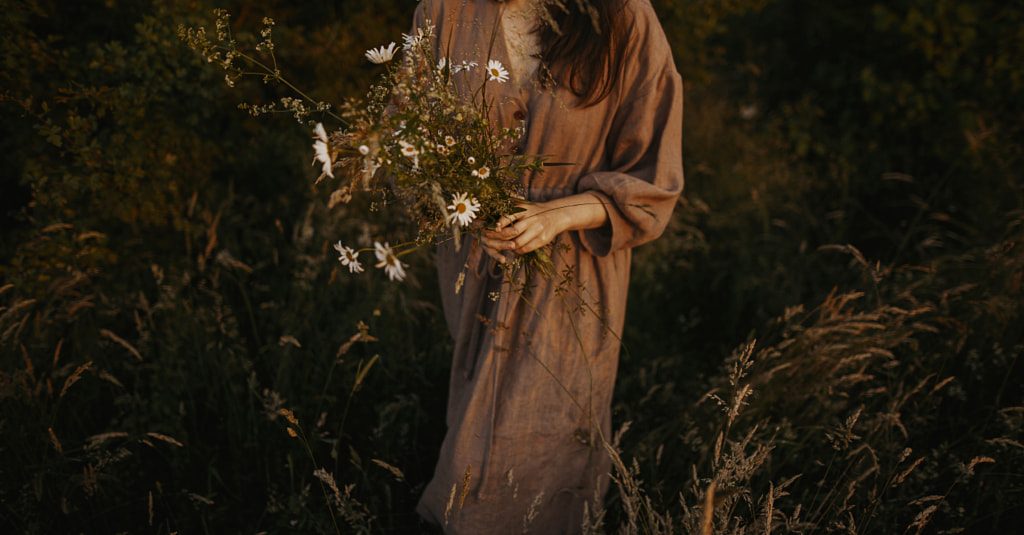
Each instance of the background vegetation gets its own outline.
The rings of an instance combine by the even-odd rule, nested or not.
[[[289,117],[252,119],[234,106],[240,102],[265,103],[286,95],[279,86],[240,82],[233,90],[176,37],[178,24],[210,24],[213,7],[227,7],[240,40],[273,16],[278,57],[291,79],[325,101],[359,94],[377,72],[362,56],[363,50],[399,38],[416,3],[410,0],[320,3],[146,0],[0,0],[0,170],[0,526],[9,533],[414,533],[421,528],[411,508],[430,474],[442,432],[449,350],[428,255],[413,258],[410,279],[396,286],[375,272],[354,280],[340,273],[329,244],[343,235],[370,240],[384,230],[350,218],[315,189],[308,130]],[[914,0],[821,3],[804,0],[654,1],[688,85],[684,148],[688,188],[665,237],[636,251],[629,314],[615,408],[620,470],[596,532],[996,533],[1012,529],[1024,503],[1024,418],[1021,322],[1024,222],[1021,181],[1024,170],[1024,6],[993,0]]]

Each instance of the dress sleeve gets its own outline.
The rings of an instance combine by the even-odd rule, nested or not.
[[[607,170],[589,173],[580,179],[576,187],[577,191],[596,194],[604,202],[609,222],[601,228],[580,231],[581,242],[588,251],[597,256],[604,256],[621,249],[634,247],[658,237],[666,226],[683,188],[682,144],[683,85],[673,61],[670,48],[649,2],[636,2],[635,22],[628,35],[629,41],[618,92],[609,97],[617,100],[608,104],[615,107],[604,148],[609,165]]]

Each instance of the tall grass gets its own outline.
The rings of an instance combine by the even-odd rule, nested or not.
[[[1005,525],[1020,508],[1011,498],[978,499],[983,494],[1021,495],[1021,391],[1020,284],[1022,213],[1001,214],[1005,233],[989,242],[932,254],[928,265],[900,265],[866,257],[854,245],[818,241],[829,238],[821,207],[801,206],[801,197],[830,180],[790,161],[784,148],[747,126],[728,102],[698,94],[687,141],[700,188],[683,201],[669,237],[637,252],[631,314],[617,406],[620,421],[631,422],[620,455],[636,461],[619,465],[619,478],[643,480],[643,485],[621,487],[622,519],[630,532],[683,533],[791,532],[804,533],[988,532]],[[648,508],[676,521],[637,526],[632,513],[649,500]],[[722,346],[745,334],[749,344],[724,361],[716,355]],[[709,523],[702,504],[714,494],[714,521]],[[954,243],[935,225],[926,239]],[[659,326],[667,335],[651,336],[651,326]],[[947,221],[941,213],[931,213],[935,221]]]

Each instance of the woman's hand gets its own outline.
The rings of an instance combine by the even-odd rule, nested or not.
[[[504,263],[506,259],[504,253],[508,251],[521,255],[534,251],[550,243],[562,232],[600,227],[606,223],[608,216],[601,197],[595,194],[583,193],[544,202],[533,203],[523,202],[519,206],[525,210],[501,217],[494,230],[485,231],[480,240],[486,253],[500,263]]]

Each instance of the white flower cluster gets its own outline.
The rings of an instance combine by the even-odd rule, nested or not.
[[[447,239],[459,240],[462,232],[477,232],[480,218],[490,220],[507,211],[522,194],[520,178],[524,173],[541,170],[541,158],[506,155],[510,141],[520,134],[510,129],[494,128],[488,123],[490,103],[477,101],[476,93],[459,93],[465,89],[452,76],[481,68],[481,64],[467,58],[433,57],[433,27],[429,23],[414,33],[403,35],[400,46],[393,42],[364,51],[365,60],[385,68],[380,82],[370,88],[366,103],[348,103],[340,108],[345,128],[330,134],[320,122],[313,127],[314,165],[320,165],[321,179],[338,175],[351,180],[342,183],[332,195],[330,203],[345,202],[359,186],[357,177],[362,176],[362,188],[385,196],[398,195],[418,227],[415,240],[392,247],[388,242],[374,241],[372,249],[353,249],[338,241],[334,246],[340,263],[352,273],[362,273],[359,253],[373,251],[377,263],[391,281],[404,281],[407,266],[400,259],[409,249]],[[506,83],[511,76],[501,61],[490,59],[483,63],[482,83]],[[386,183],[377,183],[376,169],[385,169]]]
[[[522,195],[521,176],[542,170],[542,157],[507,154],[518,133],[489,124],[491,102],[486,101],[486,92],[466,88],[462,82],[469,79],[481,84],[506,83],[511,79],[508,69],[496,59],[439,57],[435,56],[435,28],[429,22],[413,33],[403,35],[400,46],[394,42],[364,51],[365,59],[384,68],[379,82],[371,86],[364,101],[345,101],[336,110],[302,92],[281,75],[273,41],[274,20],[264,17],[259,34],[249,37],[259,57],[253,54],[251,44],[241,46],[232,35],[229,12],[216,9],[214,28],[178,26],[179,37],[211,64],[224,70],[224,81],[231,87],[243,76],[261,76],[265,82],[285,84],[295,94],[275,102],[238,105],[254,117],[269,113],[286,113],[306,125],[312,125],[313,165],[319,169],[318,181],[339,176],[344,179],[331,194],[327,208],[350,201],[357,190],[401,198],[417,230],[414,240],[391,247],[387,242],[374,242],[375,266],[384,269],[390,281],[404,280],[407,266],[398,259],[410,248],[447,239],[460,240],[462,231],[478,232],[480,220],[492,221],[511,208]],[[361,251],[336,243],[340,263],[355,274],[364,271],[358,257]],[[309,120],[314,114],[338,121],[345,127],[332,132],[321,122]],[[453,76],[471,71],[475,76]]]
[[[325,129],[321,123],[316,123],[314,131],[314,142],[313,146],[315,154],[314,164],[318,162],[322,163],[322,173],[334,179],[332,170],[333,162],[329,149],[329,141]]]
[[[391,281],[402,281],[407,276],[404,268],[408,266],[400,261],[392,247],[386,242],[382,244],[378,240],[374,244],[374,253],[378,263],[374,266],[383,269]],[[350,273],[362,273],[364,269],[358,259],[358,251],[344,245],[340,240],[334,244],[334,249],[338,251],[340,255],[338,259],[342,265],[348,267]]]
[[[272,53],[274,49],[274,44],[272,38],[272,28],[275,24],[273,19],[264,16],[263,21],[264,28],[261,31],[262,40],[256,45],[256,50],[261,52]]]

